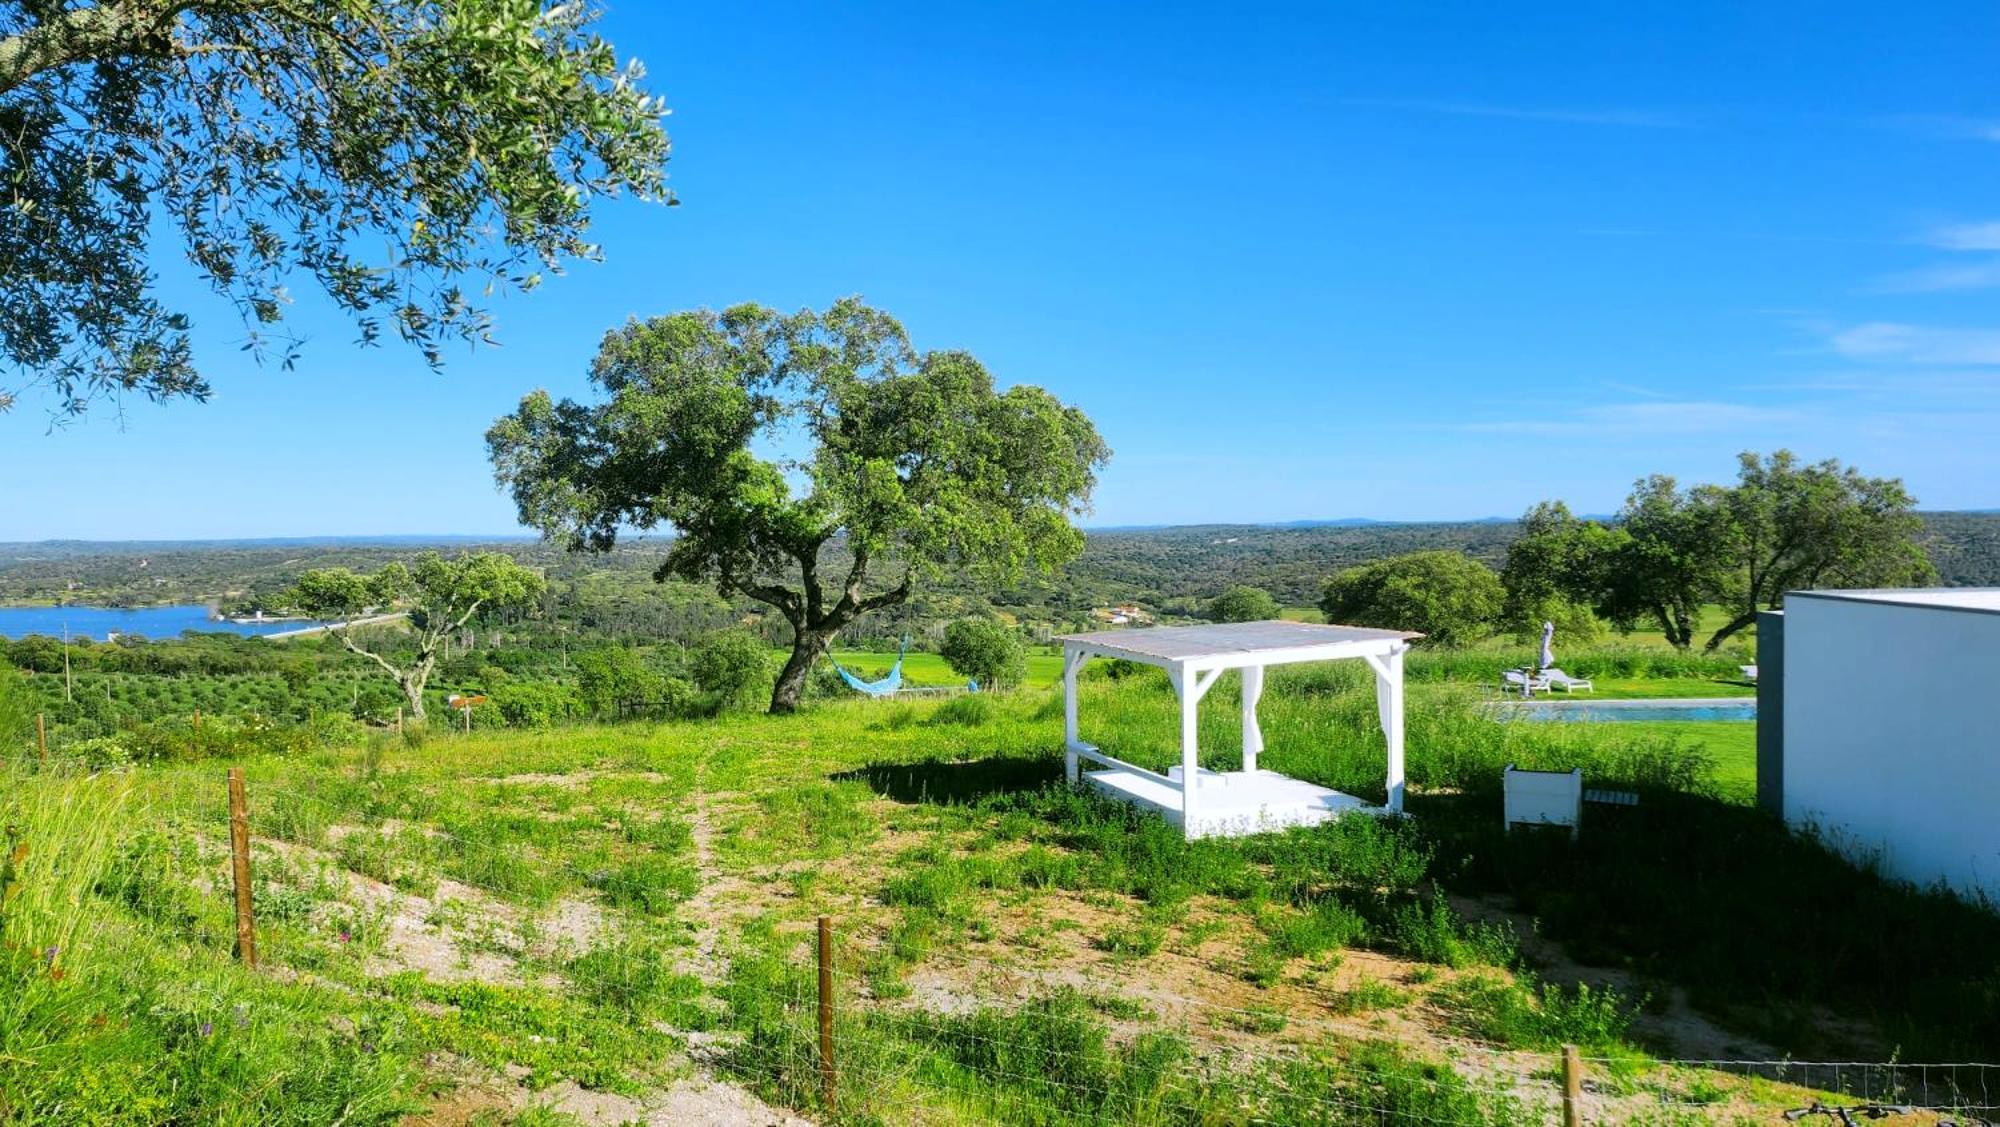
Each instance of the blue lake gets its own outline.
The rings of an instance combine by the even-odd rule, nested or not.
[[[86,637],[102,642],[112,634],[139,635],[151,640],[174,639],[187,630],[234,633],[250,637],[309,627],[317,623],[297,620],[259,623],[234,623],[210,617],[209,607],[197,605],[123,609],[75,606],[53,607],[0,607],[0,638],[16,639],[32,634],[61,638],[66,627],[71,637]]]

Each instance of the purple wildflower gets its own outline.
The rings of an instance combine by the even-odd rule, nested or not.
[[[213,1026],[212,1022],[204,1022],[199,1028],[199,1034],[203,1037],[207,1037],[211,1035],[213,1031]]]

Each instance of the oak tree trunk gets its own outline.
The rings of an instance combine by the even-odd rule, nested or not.
[[[790,714],[797,710],[813,666],[828,650],[835,631],[830,629],[812,630],[795,627],[793,648],[774,685],[769,710],[773,714]]]

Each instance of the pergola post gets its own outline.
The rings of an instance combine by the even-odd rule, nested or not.
[[[1180,734],[1182,767],[1181,780],[1183,835],[1192,841],[1194,836],[1193,829],[1197,800],[1199,674],[1189,675],[1180,664],[1169,666],[1168,672],[1180,705]]]
[[[1065,706],[1065,767],[1067,780],[1074,785],[1080,778],[1080,764],[1076,749],[1079,739],[1078,704],[1078,674],[1086,656],[1081,650],[1065,647],[1063,670],[1064,702]]]
[[[1403,811],[1406,786],[1404,748],[1404,652],[1407,646],[1398,646],[1381,658],[1370,658],[1369,663],[1376,671],[1378,710],[1387,752],[1386,791],[1386,808],[1395,814]]]
[[[1241,713],[1243,772],[1254,773],[1258,768],[1258,757],[1264,747],[1257,711],[1263,688],[1264,666],[1252,665],[1241,668]]]

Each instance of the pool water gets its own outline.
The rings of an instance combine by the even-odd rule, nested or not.
[[[1651,701],[1523,704],[1506,706],[1507,718],[1535,721],[1584,722],[1755,721],[1758,710],[1754,699],[1740,702],[1699,702]]]

